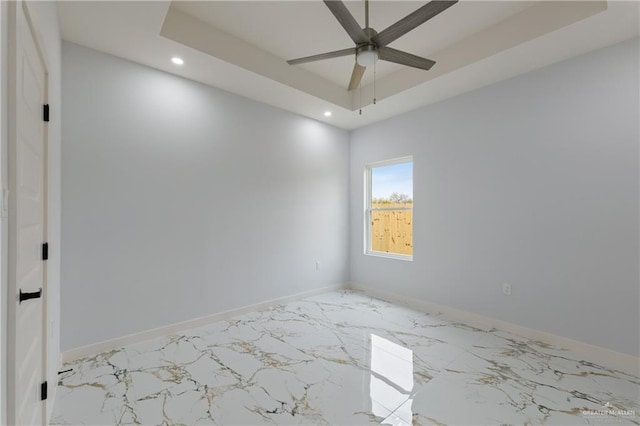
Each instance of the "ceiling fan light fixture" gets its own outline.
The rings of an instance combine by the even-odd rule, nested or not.
[[[368,45],[370,46],[364,46],[358,49],[357,55],[356,57],[356,61],[360,66],[364,67],[368,67],[372,66],[377,62],[378,58],[378,53],[375,46]]]

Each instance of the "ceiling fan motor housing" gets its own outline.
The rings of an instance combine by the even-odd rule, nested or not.
[[[373,28],[370,28],[368,27],[363,29],[364,34],[366,35],[369,40],[370,40],[379,33],[377,33]]]

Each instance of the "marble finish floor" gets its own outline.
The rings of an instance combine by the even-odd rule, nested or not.
[[[56,424],[117,425],[124,424],[249,424],[379,424],[402,425],[453,424],[460,425],[503,424],[601,424],[640,425],[640,377],[590,362],[574,353],[504,332],[453,321],[441,315],[429,315],[354,292],[348,291],[324,294],[170,336],[145,341],[64,365],[72,371],[61,374],[51,423]]]

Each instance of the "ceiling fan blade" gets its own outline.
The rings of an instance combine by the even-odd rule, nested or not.
[[[354,54],[356,53],[356,48],[349,48],[336,51],[304,57],[290,60],[286,61],[291,65],[293,65],[310,62],[326,59],[341,57]]]
[[[449,0],[445,1],[439,0],[435,0],[428,3],[390,26],[373,37],[372,41],[380,47],[385,46],[447,9],[455,4],[459,0]]]
[[[365,43],[369,41],[365,34],[358,23],[348,10],[342,1],[338,0],[325,0],[323,1],[356,44]]]
[[[360,65],[356,62],[354,65],[354,67],[349,85],[348,90],[351,91],[357,88],[360,84],[360,82],[366,69],[367,68]]]
[[[378,50],[379,59],[404,65],[425,70],[429,70],[435,63],[435,61],[417,56],[406,52],[401,51],[388,47],[383,47]]]

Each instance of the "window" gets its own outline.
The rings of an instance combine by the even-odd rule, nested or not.
[[[366,230],[365,253],[368,254],[408,260],[412,260],[413,248],[413,164],[412,157],[401,158],[373,164],[366,166]]]

